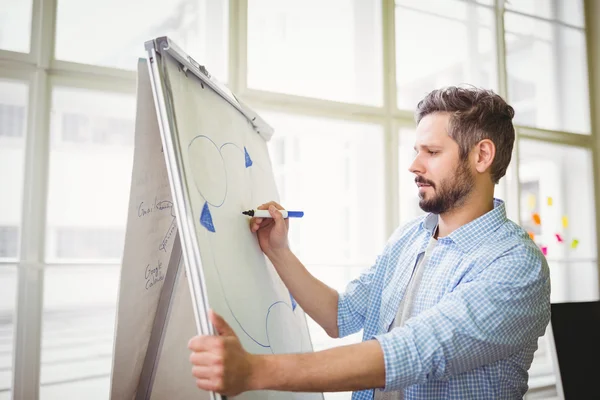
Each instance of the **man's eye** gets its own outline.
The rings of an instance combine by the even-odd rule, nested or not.
[[[431,155],[435,155],[439,153],[438,151],[429,151],[427,152]]]

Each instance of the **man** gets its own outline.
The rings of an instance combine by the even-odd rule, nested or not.
[[[308,354],[270,355],[252,355],[244,351],[234,333],[221,317],[213,313],[210,318],[221,336],[197,336],[190,341],[192,371],[200,388],[232,395],[248,390],[265,389],[320,392],[354,390],[353,399],[521,399],[527,390],[528,372],[539,336],[543,335],[550,318],[550,284],[547,264],[542,254],[523,229],[507,219],[503,202],[493,198],[494,186],[505,173],[510,161],[514,141],[513,110],[501,97],[490,91],[473,88],[450,87],[431,92],[417,106],[416,154],[410,170],[416,176],[421,208],[429,214],[396,230],[373,266],[348,285],[345,293],[339,294],[312,276],[290,250],[287,241],[288,224],[277,210],[283,208],[272,202],[258,208],[270,210],[273,219],[254,218],[250,229],[257,234],[261,247],[298,303],[332,337],[342,337],[364,328],[363,342]]]

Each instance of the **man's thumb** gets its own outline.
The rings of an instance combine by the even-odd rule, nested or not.
[[[235,336],[235,334],[231,327],[227,323],[223,318],[212,310],[209,310],[209,317],[218,334],[222,336]]]

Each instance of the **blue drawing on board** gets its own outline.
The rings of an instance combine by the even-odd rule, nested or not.
[[[224,171],[225,175],[225,189],[223,194],[223,198],[219,201],[215,201],[215,199],[210,199],[203,193],[201,189],[196,182],[196,188],[201,197],[212,206],[219,207],[223,205],[227,196],[228,188],[227,171],[225,167]],[[215,147],[224,165],[224,160],[221,151],[222,146],[218,147],[216,143],[209,137],[205,135],[198,135],[191,140],[188,146],[188,151],[190,151],[193,145],[197,140],[199,144],[203,140],[208,140],[211,145]]]
[[[251,167],[253,163],[251,158],[247,151],[246,147],[244,147],[245,159],[245,164],[246,168]]]
[[[245,335],[258,345],[264,348],[268,348],[273,352],[268,330],[268,320],[273,307],[281,303],[282,306],[286,307],[293,313],[297,305],[295,299],[290,295],[291,305],[283,301],[277,301],[270,305],[265,316],[265,327],[267,343],[262,343],[250,334],[243,325],[236,315],[226,295],[224,299],[231,314]],[[195,181],[198,192],[205,202],[203,206],[200,218],[200,224],[205,227],[208,231],[215,233],[216,232],[209,206],[209,204],[214,207],[219,208],[224,204],[227,197],[228,189],[228,178],[227,169],[225,166],[225,192],[223,198],[220,202],[210,202]],[[203,135],[198,135],[192,139],[188,146],[188,152],[196,139],[208,139],[217,149],[222,160],[224,161],[222,150],[226,146],[232,146],[238,149],[244,156],[245,168],[253,167],[265,170],[258,164],[254,165],[253,161],[245,146],[241,147],[236,144],[231,142],[227,142],[218,147],[210,137]],[[224,291],[223,281],[215,258],[215,254],[211,250],[212,261],[217,273],[218,279],[221,287]]]
[[[208,206],[208,202],[205,202],[204,206],[201,213],[200,220],[201,225],[205,227],[208,231],[215,232],[215,226],[214,228],[212,217]]]

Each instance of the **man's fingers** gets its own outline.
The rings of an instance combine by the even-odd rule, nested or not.
[[[196,382],[197,387],[203,390],[207,391],[211,391],[215,392],[219,390],[219,387],[215,381],[210,379],[197,379]]]
[[[279,228],[280,229],[284,229],[285,225],[285,221],[282,214],[281,213],[275,206],[271,205],[269,209],[270,213],[273,218],[275,226]]]
[[[200,379],[206,379],[211,378],[215,375],[214,374],[211,367],[202,365],[204,366],[193,366],[192,369],[192,374],[195,378]]]
[[[276,221],[282,219],[282,215],[279,211],[274,205],[270,205],[268,210],[271,215]]]
[[[268,227],[274,222],[270,219],[268,219],[255,217],[250,220],[251,231],[254,232],[258,231],[259,229]]]
[[[200,335],[202,336],[197,336],[191,339],[188,344],[189,349],[195,352],[203,352],[212,351],[215,349],[222,349],[223,347],[222,338],[217,336],[209,335]]]
[[[193,366],[192,371],[193,376],[199,379],[208,379],[206,378],[212,379],[216,378],[219,379],[223,377],[224,367],[221,365],[214,365],[212,366]]]
[[[260,226],[264,219],[265,218],[253,217],[251,220],[251,225],[256,225]]]
[[[190,363],[194,365],[203,366],[215,365],[219,365],[223,363],[223,356],[208,352],[192,352],[189,358]]]
[[[270,201],[270,202],[263,204],[257,207],[257,209],[264,210],[268,210],[271,205],[275,207],[276,209],[280,210],[284,210],[284,206],[283,208],[281,205],[274,201]]]
[[[265,219],[265,218],[254,217],[250,219],[249,226],[250,224],[251,232],[257,232],[259,229],[268,227],[275,222],[270,219]],[[269,210],[272,206],[277,210],[285,210],[279,203],[272,201],[261,205],[256,208],[259,210]]]

